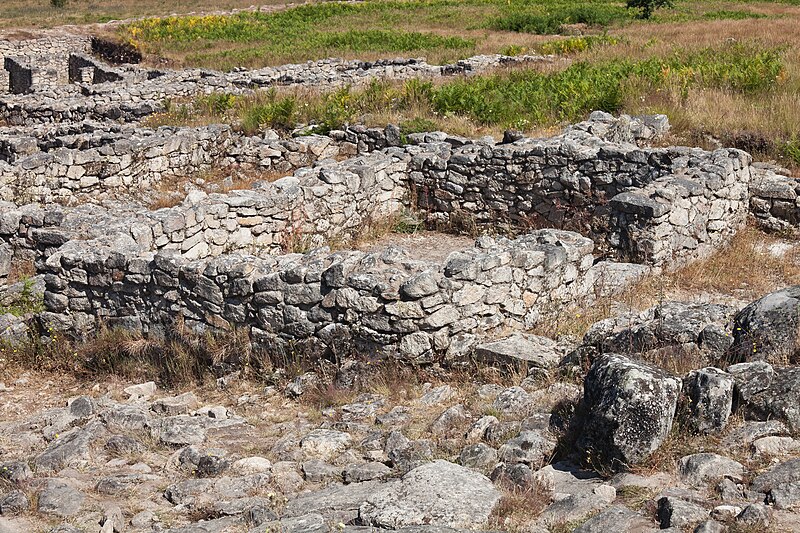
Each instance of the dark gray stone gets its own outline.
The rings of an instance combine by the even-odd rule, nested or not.
[[[709,518],[709,512],[704,508],[694,503],[670,496],[666,496],[658,499],[658,509],[657,513],[662,529],[673,527],[684,528],[691,526]]]
[[[718,432],[725,427],[732,410],[735,382],[732,376],[717,368],[709,367],[690,372],[684,380],[685,391],[689,401],[689,408],[692,416],[690,422],[696,431],[706,434]]]
[[[80,510],[85,498],[84,494],[63,481],[52,479],[46,482],[43,489],[38,493],[37,500],[37,512],[44,514],[53,515],[61,517],[69,517],[77,514]]]
[[[587,454],[600,460],[614,470],[619,470],[643,461],[659,447],[670,432],[682,381],[659,369],[618,355],[607,355],[599,358],[594,362],[585,380],[584,391],[585,420],[577,443]]]
[[[20,490],[14,490],[0,497],[0,515],[16,515],[28,511],[30,507],[30,502],[26,494]]]
[[[800,459],[792,459],[771,468],[765,472],[755,477],[750,486],[752,490],[763,493],[767,493],[775,488],[779,488],[791,483],[800,482]]]
[[[792,286],[769,294],[750,304],[737,314],[734,321],[733,336],[734,340],[727,359],[738,362],[756,360],[789,361],[797,357],[798,349],[798,328],[800,328],[800,286]]]
[[[637,531],[642,531],[654,528],[655,524],[641,515],[621,505],[614,505],[605,509],[585,522],[574,530],[573,533],[618,533]]]

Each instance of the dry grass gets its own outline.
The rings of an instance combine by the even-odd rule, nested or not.
[[[7,28],[16,32],[23,28],[48,28],[56,26],[96,23],[114,20],[123,20],[148,16],[158,16],[189,13],[210,13],[235,9],[249,9],[254,3],[250,0],[118,0],[70,0],[66,8],[58,9],[51,6],[49,0],[3,0],[0,15],[0,28]],[[258,5],[281,7],[289,3],[284,0],[259,0]],[[290,3],[295,4],[305,3],[296,1]]]
[[[7,282],[10,284],[26,280],[36,275],[35,263],[32,259],[16,258],[12,263],[10,271],[8,275]]]
[[[206,171],[186,176],[175,176],[163,179],[152,189],[141,195],[140,200],[151,210],[174,207],[181,204],[186,197],[187,184],[207,193],[215,193],[226,194],[234,190],[243,190],[250,189],[257,182],[272,182],[289,174],[281,171],[230,167],[222,168],[216,167]]]
[[[551,502],[551,490],[539,483],[535,483],[532,487],[525,489],[512,486],[512,482],[500,482],[500,486],[503,490],[503,494],[500,500],[493,510],[489,520],[490,527],[509,532],[518,532],[527,531],[531,523]]]
[[[784,256],[777,256],[770,252],[770,246],[788,242],[779,236],[765,233],[748,225],[738,232],[728,245],[721,247],[708,257],[694,262],[675,271],[649,276],[617,296],[600,298],[591,306],[573,307],[558,313],[556,318],[536,327],[535,333],[553,337],[563,334],[581,336],[596,322],[627,310],[643,310],[664,301],[700,301],[732,299],[748,301],[783,287],[800,283],[800,250],[793,246]]]
[[[784,143],[795,138],[800,130],[800,51],[800,7],[758,3],[746,5],[752,11],[782,17],[770,19],[768,23],[759,19],[694,21],[626,27],[612,33],[625,40],[617,46],[597,48],[577,55],[575,59],[593,62],[623,59],[634,60],[668,56],[731,42],[753,42],[764,48],[784,48],[784,71],[773,90],[756,96],[733,93],[722,89],[690,88],[687,92],[676,87],[660,90],[645,86],[629,87],[623,109],[630,113],[663,113],[669,116],[675,132],[681,135],[683,142],[700,143],[706,134],[710,134],[726,146],[734,146],[750,151],[757,157],[775,159],[796,170],[800,162],[785,156]],[[742,9],[743,4],[721,4],[719,9]]]
[[[145,338],[141,334],[119,329],[101,329],[87,341],[76,340],[51,330],[47,342],[35,336],[23,345],[0,344],[0,369],[6,373],[19,368],[42,372],[65,372],[86,380],[115,376],[122,379],[137,380],[157,379],[166,386],[190,383],[201,383],[212,378],[216,374],[240,367],[245,374],[254,371],[259,373],[272,368],[274,364],[267,354],[253,350],[246,330],[232,329],[199,335],[187,327],[179,318],[162,338],[152,337]]]

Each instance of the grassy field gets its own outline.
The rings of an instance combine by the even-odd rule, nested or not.
[[[743,148],[762,158],[773,159],[792,167],[800,167],[800,0],[777,2],[718,1],[678,1],[673,9],[658,9],[650,20],[640,20],[618,0],[377,0],[315,3],[267,12],[244,12],[233,15],[160,16],[168,13],[244,7],[251,2],[201,0],[170,2],[107,0],[72,0],[63,11],[51,8],[46,0],[5,0],[0,25],[50,24],[151,14],[149,18],[105,28],[119,38],[132,42],[158,65],[195,66],[226,70],[235,67],[256,67],[330,57],[369,59],[398,56],[424,56],[432,63],[446,62],[479,53],[545,53],[566,56],[567,62],[434,83],[376,84],[366,89],[347,89],[330,93],[279,90],[244,99],[217,97],[213,101],[173,102],[168,113],[151,119],[152,124],[230,121],[251,132],[268,125],[289,131],[299,123],[317,123],[324,129],[356,121],[377,125],[391,121],[404,124],[407,132],[438,127],[466,135],[495,134],[508,127],[534,132],[555,129],[595,109],[632,113],[665,113],[671,118],[679,142],[713,147],[718,143]]]
[[[115,20],[124,20],[132,18],[215,11],[248,8],[253,5],[274,5],[281,6],[287,4],[287,0],[215,0],[69,0],[65,8],[53,8],[48,0],[1,0],[0,5],[0,28],[7,30],[35,28],[47,28],[64,25],[99,23]]]
[[[368,58],[404,53],[424,55],[432,62],[441,63],[478,53],[533,50],[552,35],[598,33],[632,27],[644,32],[655,25],[693,21],[711,22],[716,21],[766,20],[783,16],[780,11],[773,13],[775,6],[712,2],[681,2],[675,9],[658,11],[649,21],[638,20],[636,11],[626,9],[624,2],[605,0],[582,2],[573,0],[375,0],[356,3],[327,2],[274,13],[242,13],[231,16],[162,17],[139,21],[119,28],[119,36],[136,44],[146,52],[171,60],[174,65],[207,67],[225,70],[235,67],[255,67],[334,56]]]

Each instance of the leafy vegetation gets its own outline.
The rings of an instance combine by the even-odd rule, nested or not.
[[[567,55],[574,64],[558,62],[522,70],[426,85],[382,84],[327,93],[285,90],[222,102],[174,102],[167,114],[149,119],[150,124],[175,123],[198,124],[222,120],[236,123],[249,133],[270,126],[288,131],[300,124],[315,123],[322,132],[349,122],[386,123],[429,125],[471,137],[508,127],[541,131],[569,120],[582,119],[591,108],[630,113],[664,112],[671,117],[675,132],[686,136],[685,142],[704,144],[710,139],[780,159],[785,164],[799,164],[797,133],[800,123],[800,73],[796,39],[797,19],[791,7],[765,4],[676,1],[674,9],[655,9],[648,21],[638,20],[636,11],[620,1],[536,0],[369,0],[359,3],[324,2],[271,13],[242,12],[231,16],[191,16],[141,20],[121,26],[121,34],[143,48],[180,64],[225,69],[237,66],[254,67],[335,56],[365,59],[419,55],[436,64],[479,53]],[[540,36],[556,32],[581,35]],[[766,16],[773,22],[767,26],[759,22]],[[741,44],[720,47],[722,41]]]
[[[653,8],[671,5],[664,0],[631,0],[628,7],[620,1],[538,0],[369,0],[361,3],[329,2],[309,4],[269,13],[241,12],[231,15],[175,16],[143,19],[119,26],[119,35],[149,53],[165,56],[182,65],[228,69],[239,66],[254,67],[338,56],[363,58],[364,54],[387,55],[401,53],[425,55],[429,61],[437,63],[451,61],[477,53],[494,53],[505,51],[514,54],[544,46],[548,53],[576,53],[590,50],[593,45],[611,43],[598,33],[638,24],[636,16],[645,14],[655,22],[702,20],[741,20],[768,16],[754,11],[720,9],[718,4],[680,2],[674,10],[652,13]],[[541,43],[535,35],[590,34],[571,37],[557,44]]]
[[[38,294],[34,291],[34,283],[32,279],[27,278],[22,280],[23,286],[19,294],[11,304],[7,306],[0,306],[0,315],[7,314],[11,314],[15,316],[20,317],[30,313],[36,313],[44,310],[42,295]]]
[[[607,46],[616,45],[620,43],[622,39],[605,34],[599,35],[579,36],[547,41],[538,47],[538,51],[543,54],[554,55],[569,55],[587,51],[599,46]]]
[[[565,33],[567,25],[576,24],[584,24],[591,27],[607,27],[613,23],[624,21],[631,18],[626,9],[618,5],[603,3],[557,4],[534,5],[532,10],[528,5],[526,9],[516,8],[511,12],[495,18],[487,24],[488,28],[496,30],[548,35]]]
[[[626,7],[638,11],[638,17],[644,19],[650,19],[654,11],[659,8],[674,7],[672,0],[627,0]]]

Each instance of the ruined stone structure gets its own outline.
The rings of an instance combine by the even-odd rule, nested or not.
[[[10,125],[3,128],[0,153],[0,281],[11,275],[14,264],[29,263],[46,281],[44,320],[50,328],[85,335],[104,325],[121,325],[154,335],[180,318],[197,329],[245,327],[256,341],[281,345],[303,339],[325,344],[346,336],[369,353],[419,361],[455,356],[481,336],[509,328],[529,328],[556,309],[622,288],[652,268],[667,268],[701,257],[728,240],[745,223],[749,211],[769,227],[794,224],[796,191],[790,179],[753,164],[749,154],[731,149],[652,148],[647,142],[669,128],[665,117],[618,118],[599,112],[552,138],[467,139],[436,132],[401,136],[398,128],[372,129],[356,126],[341,131],[283,139],[273,132],[248,137],[226,126],[147,129],[129,121],[157,110],[159,98],[214,90],[245,91],[273,84],[327,83],[332,86],[380,76],[398,79],[478,71],[501,62],[536,58],[481,57],[435,68],[421,61],[341,62],[329,61],[227,74],[192,71],[156,73],[132,66],[108,67],[85,54],[70,53],[64,63],[68,83],[58,88],[2,97],[0,107]],[[480,232],[510,231],[516,238],[480,238],[474,248],[453,253],[444,261],[415,260],[396,248],[377,252],[329,252],[329,242],[349,243],[373,223],[407,210],[418,212],[431,224],[468,223]],[[152,210],[138,202],[139,194],[167,180],[190,177],[210,169],[282,172],[287,177],[254,183],[250,189],[211,193],[194,188],[177,206]],[[55,105],[60,90],[72,96]]]
[[[135,52],[92,41],[91,49],[114,62],[113,67],[88,54],[88,39],[0,42],[5,75],[0,106],[0,369],[0,531],[180,533],[242,531],[386,532],[535,531],[800,531],[800,443],[795,439],[800,429],[800,286],[788,287],[745,304],[740,286],[690,302],[670,301],[670,294],[648,309],[628,308],[626,298],[613,298],[611,315],[590,326],[583,337],[533,334],[531,328],[575,332],[586,309],[647,275],[697,260],[725,243],[749,221],[783,232],[794,231],[800,218],[800,186],[780,168],[757,163],[741,150],[662,147],[667,117],[615,117],[599,111],[551,138],[528,138],[509,130],[502,139],[469,139],[437,132],[403,135],[398,127],[371,128],[355,125],[322,134],[309,126],[288,137],[269,130],[250,137],[227,125],[146,128],[138,120],[164,107],[161,99],[219,91],[239,94],[279,84],[332,86],[374,79],[465,75],[509,61],[547,61],[551,58],[477,57],[440,68],[415,59],[361,63],[330,60],[247,72],[157,71],[119,63],[137,61]],[[473,242],[441,233],[363,240],[396,221],[477,235]],[[171,396],[159,387],[190,383],[196,372],[218,378],[192,392]],[[797,243],[781,240],[764,246],[766,253],[796,262]],[[130,370],[148,381],[121,384]],[[51,362],[64,376],[38,371]],[[72,373],[92,376],[74,386]]]

